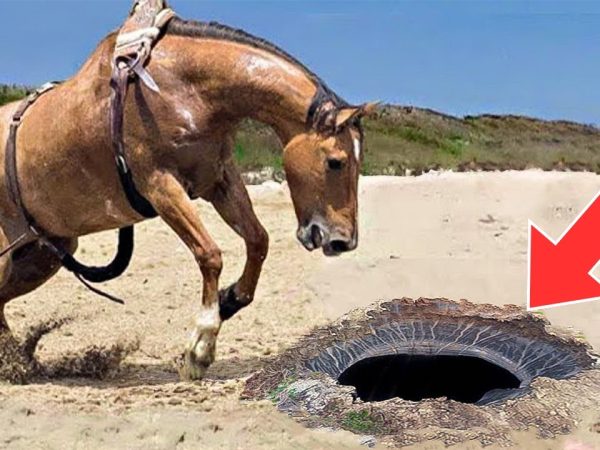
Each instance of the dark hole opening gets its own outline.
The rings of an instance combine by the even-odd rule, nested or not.
[[[402,354],[369,358],[355,364],[342,373],[338,380],[341,385],[355,386],[360,399],[364,401],[381,401],[397,397],[412,401],[419,401],[426,398],[444,397],[466,403],[475,403],[491,390],[519,388],[520,380],[508,370],[479,358],[467,356],[425,355],[410,355]]]

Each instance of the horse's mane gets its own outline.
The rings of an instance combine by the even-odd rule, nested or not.
[[[294,57],[269,41],[255,36],[240,29],[233,28],[225,25],[214,22],[201,22],[190,20],[184,20],[176,17],[170,21],[166,28],[166,33],[172,35],[229,41],[246,45],[269,52],[293,64],[305,72],[310,79],[314,82],[317,87],[317,96],[313,102],[320,104],[330,101],[337,107],[343,107],[348,105],[347,102],[340,97],[328,87],[324,81]]]

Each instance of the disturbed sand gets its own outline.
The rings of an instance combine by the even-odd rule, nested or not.
[[[23,336],[29,327],[49,319],[72,318],[68,324],[44,337],[36,352],[43,365],[70,355],[81,355],[93,345],[140,347],[126,358],[119,369],[103,380],[59,378],[26,386],[0,385],[0,447],[17,448],[315,448],[359,448],[359,437],[348,432],[306,429],[277,411],[270,402],[239,401],[245,379],[312,329],[354,308],[383,298],[437,296],[497,304],[526,304],[527,220],[531,219],[553,237],[557,238],[600,189],[600,177],[592,174],[523,172],[452,174],[430,174],[416,178],[366,178],[361,181],[361,242],[357,252],[334,259],[326,259],[319,253],[306,253],[294,239],[295,219],[286,189],[273,183],[250,188],[258,215],[271,235],[271,250],[254,304],[224,325],[219,341],[218,360],[201,383],[180,383],[172,361],[182,351],[200,294],[199,273],[189,252],[168,228],[157,219],[138,226],[136,255],[126,276],[104,287],[128,301],[123,308],[94,296],[63,271],[41,289],[8,305],[7,318],[18,336]],[[600,412],[589,411],[573,435],[545,441],[536,440],[535,430],[516,434],[514,440],[531,449],[565,448],[574,450],[600,448]],[[223,287],[234,281],[242,270],[244,249],[242,241],[223,224],[208,205],[198,203],[199,212],[224,253]],[[545,315],[554,325],[573,328],[600,352],[600,302],[551,309]],[[116,234],[106,233],[82,239],[78,257],[90,263],[100,263],[111,258]],[[440,443],[431,442],[417,448],[444,448]],[[478,443],[460,448],[479,448]]]

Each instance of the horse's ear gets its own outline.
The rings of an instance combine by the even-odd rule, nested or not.
[[[382,103],[378,101],[375,102],[371,102],[363,104],[360,108],[361,111],[360,116],[363,117],[369,116],[373,114],[379,107]]]
[[[366,116],[370,115],[376,110],[379,105],[379,102],[373,102],[364,104],[358,107],[348,107],[338,110],[336,117],[336,128],[339,129],[346,125],[349,121]]]
[[[336,119],[335,123],[336,129],[340,129],[346,125],[349,122],[359,116],[361,108],[359,107],[348,107],[338,110],[336,115]]]

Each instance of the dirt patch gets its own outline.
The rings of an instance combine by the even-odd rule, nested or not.
[[[17,384],[24,384],[29,377],[31,368],[31,361],[24,352],[21,344],[9,332],[0,334],[0,382],[4,381]]]
[[[79,355],[66,355],[57,360],[48,363],[40,368],[39,376],[50,379],[55,378],[66,378],[81,377],[102,379],[120,368],[121,364],[128,355],[139,348],[139,343],[122,343],[120,342],[109,347],[105,347],[95,346],[84,350],[83,354]]]
[[[122,362],[128,355],[139,348],[139,342],[124,343],[120,342],[108,347],[94,346],[85,349],[80,353],[66,353],[55,359],[42,363],[35,358],[35,353],[40,341],[52,332],[71,322],[72,318],[46,321],[31,327],[27,333],[22,343],[15,339],[11,333],[0,334],[0,382],[4,381],[15,384],[26,384],[35,380],[39,381],[63,378],[73,378],[82,377],[102,379],[119,368]]]

